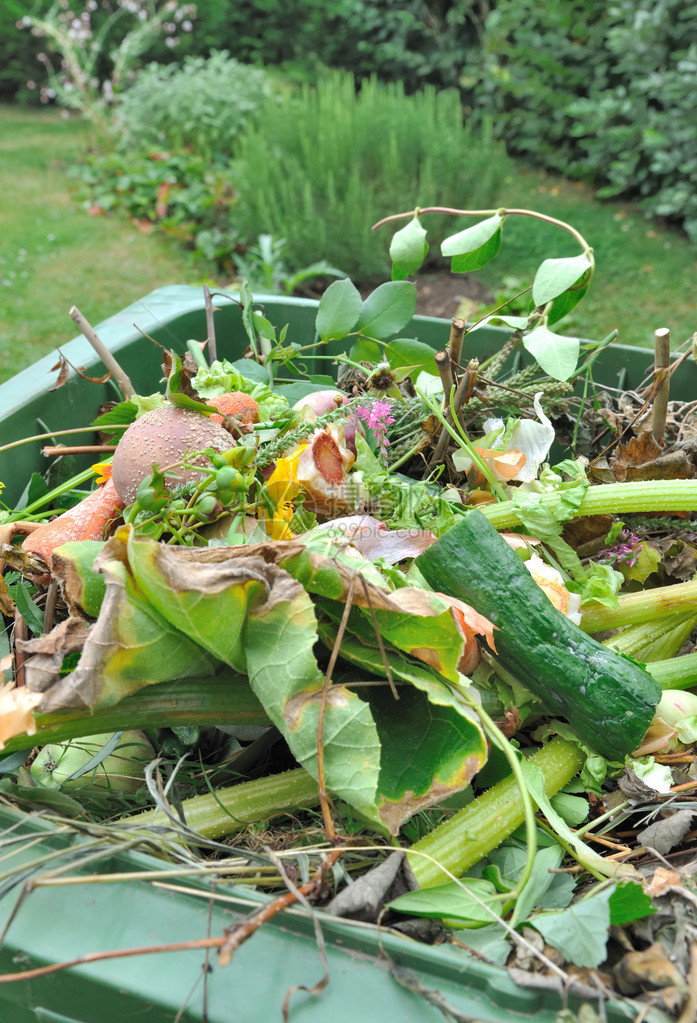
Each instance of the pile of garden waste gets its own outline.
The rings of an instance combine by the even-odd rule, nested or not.
[[[476,326],[445,322],[442,352],[402,335],[415,311],[414,275],[427,250],[419,210],[393,239],[394,278],[363,298],[349,279],[334,280],[318,303],[315,339],[302,341],[268,320],[245,286],[216,300],[239,302],[249,346],[240,359],[218,358],[213,297],[205,289],[208,337],[162,352],[162,378],[140,395],[113,358],[104,358],[123,395],[85,422],[99,437],[93,467],[75,473],[75,448],[50,449],[50,469],[30,479],[19,506],[0,512],[3,566],[0,601],[10,641],[0,699],[1,799],[101,839],[105,855],[124,838],[161,857],[286,898],[291,880],[316,906],[431,942],[447,943],[509,970],[516,981],[572,990],[595,1005],[605,997],[647,1020],[693,1019],[697,1008],[697,802],[697,653],[696,422],[692,405],[669,400],[671,370],[680,374],[684,357],[660,361],[637,392],[594,385],[592,370],[599,348],[551,330],[584,294],[593,272],[592,250],[572,231],[583,252],[541,264],[525,315],[489,317],[509,330],[495,356],[477,360]],[[492,215],[442,243],[456,273],[476,269],[496,252],[507,210]],[[305,361],[325,352],[326,375],[306,372]]]

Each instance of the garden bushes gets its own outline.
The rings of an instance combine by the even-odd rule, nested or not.
[[[239,198],[234,219],[241,234],[254,237],[260,230],[287,239],[286,259],[298,267],[322,257],[359,280],[385,277],[391,267],[388,256],[389,232],[373,233],[370,227],[384,215],[419,205],[486,207],[498,201],[503,180],[512,169],[502,144],[494,142],[486,126],[480,130],[464,123],[459,94],[454,90],[438,91],[431,86],[409,96],[401,85],[368,79],[357,92],[353,76],[336,72],[319,80],[316,87],[304,86],[287,91],[264,107],[257,118],[249,121],[238,140],[233,174]],[[438,224],[430,220],[433,236],[438,237]]]
[[[639,199],[649,215],[669,217],[682,225],[691,238],[697,239],[697,133],[694,129],[694,96],[697,83],[697,3],[683,0],[585,0],[552,0],[542,8],[528,0],[500,0],[487,22],[483,54],[483,69],[476,103],[495,117],[497,135],[506,140],[509,151],[567,176],[584,178],[600,186],[599,195]]]
[[[117,96],[113,131],[119,138],[119,149],[140,152],[159,148],[179,150],[191,149],[202,159],[212,159],[222,154],[228,155],[247,118],[260,107],[269,91],[268,80],[264,71],[242,64],[224,52],[213,52],[208,58],[193,56],[185,57],[181,65],[150,63],[139,72],[133,85]]]

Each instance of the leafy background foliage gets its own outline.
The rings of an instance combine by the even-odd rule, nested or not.
[[[499,0],[487,23],[476,103],[495,116],[497,134],[506,141],[509,151],[565,175],[589,180],[600,186],[599,197],[618,196],[640,200],[649,214],[677,220],[692,239],[697,238],[697,134],[694,130],[694,94],[697,81],[697,4],[670,0],[621,0],[613,3],[555,0],[540,8],[530,0]]]
[[[116,109],[115,128],[119,150],[142,152],[151,148],[192,149],[201,159],[209,159],[229,152],[246,120],[262,103],[268,91],[267,76],[263,70],[249,67],[232,58],[224,51],[216,51],[206,58],[195,56],[185,57],[182,63],[165,65],[152,62],[140,71],[134,84],[120,95]]]
[[[372,233],[372,224],[384,214],[428,203],[436,194],[444,205],[459,203],[464,195],[472,207],[495,203],[505,176],[513,170],[502,144],[493,141],[489,128],[478,129],[462,122],[459,96],[455,90],[438,91],[429,86],[409,96],[400,84],[365,80],[357,93],[353,75],[337,72],[322,78],[315,88],[303,86],[267,103],[257,118],[249,122],[239,137],[234,175],[240,196],[235,218],[242,236],[259,229],[287,239],[287,258],[300,266],[320,256],[362,281],[389,276],[388,246],[391,232]],[[431,220],[432,237],[438,237],[441,226]]]

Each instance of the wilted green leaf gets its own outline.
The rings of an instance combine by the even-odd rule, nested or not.
[[[500,916],[501,903],[494,887],[491,883],[482,879],[466,878],[461,881],[437,885],[406,893],[388,903],[386,907],[401,913],[439,919],[447,918],[470,922],[490,923]]]
[[[81,612],[95,618],[98,616],[106,591],[104,576],[93,569],[95,558],[103,550],[104,541],[72,541],[61,545],[54,550],[52,556],[52,567],[54,575],[60,583],[61,592],[71,614]]]
[[[606,959],[606,948],[611,921],[609,904],[614,890],[609,887],[559,912],[543,913],[531,918],[528,922],[542,935],[546,942],[561,953],[567,961],[581,967],[596,968]]]
[[[291,575],[271,559],[274,554],[280,561],[288,547],[272,543],[244,548],[174,548],[152,542],[130,540],[128,550],[133,572],[150,601],[169,621],[179,623],[187,634],[230,666],[248,674],[251,687],[271,719],[281,731],[298,762],[317,778],[318,723],[324,677],[312,652],[318,636],[314,608],[309,594]],[[379,740],[369,707],[348,689],[332,685],[326,704],[323,737],[325,781],[329,790],[378,823],[375,800],[380,762]],[[258,549],[270,555],[268,560],[258,554]],[[329,579],[332,564],[326,559]]]
[[[416,288],[412,283],[405,281],[391,281],[378,286],[366,299],[363,304],[357,326],[360,333],[379,340],[385,340],[402,330],[413,318],[416,307]]]
[[[542,306],[561,295],[569,289],[584,282],[592,268],[587,255],[579,255],[572,257],[544,260],[538,269],[533,282],[532,298],[536,306]]]
[[[486,760],[486,745],[481,733],[474,724],[451,707],[430,701],[425,693],[411,687],[400,686],[398,702],[388,687],[373,687],[362,695],[369,705],[376,723],[381,746],[378,807],[381,819],[395,835],[400,826],[416,812],[466,788]]]
[[[573,374],[577,367],[580,349],[580,342],[578,338],[572,338],[556,334],[543,325],[539,325],[523,338],[524,347],[535,359],[543,370],[554,379],[566,380]]]
[[[453,273],[462,273],[480,269],[498,254],[501,246],[504,217],[495,215],[444,240],[441,247],[442,256],[451,257],[451,269]]]
[[[317,640],[317,626],[311,599],[302,587],[286,573],[276,569],[284,578],[273,593],[273,599],[254,609],[249,616],[246,628],[247,668],[252,688],[272,720],[284,735],[295,757],[313,776],[317,778],[317,743],[323,679],[312,650]],[[325,781],[329,791],[338,795],[370,819],[379,820],[375,804],[380,764],[380,743],[369,706],[344,686],[331,685],[326,699],[323,738]]]
[[[167,379],[166,398],[176,407],[199,412],[204,415],[209,416],[213,414],[215,410],[204,402],[195,399],[185,392],[185,380],[182,361],[173,350],[171,354],[171,370]]]
[[[393,263],[392,280],[401,280],[417,272],[421,266],[428,251],[428,245],[426,241],[426,231],[423,227],[417,215],[409,223],[394,234],[389,249],[389,254]]]
[[[394,681],[408,683],[412,686],[398,685],[399,700],[395,701],[391,689],[386,686],[363,690],[362,697],[369,703],[376,721],[382,749],[379,789],[380,816],[393,832],[415,812],[465,788],[487,760],[487,743],[480,726],[469,710],[446,683],[425,665],[408,660],[388,645],[384,653]],[[385,663],[379,649],[367,646],[351,635],[344,634],[341,646],[341,656],[353,664],[378,676],[386,677]],[[324,621],[319,624],[319,635],[330,650],[334,645],[336,629]],[[404,757],[405,748],[410,750],[410,757]]]
[[[103,560],[102,566],[106,579],[106,594],[97,621],[90,630],[77,667],[55,683],[45,695],[41,708],[44,713],[72,707],[85,708],[112,706],[127,695],[145,686],[168,680],[212,673],[217,663],[214,658],[160,615],[137,586],[130,572],[120,560]]]
[[[346,278],[332,283],[323,294],[318,307],[315,326],[318,335],[323,341],[340,340],[353,330],[358,320],[362,306],[362,299],[358,290],[350,280]]]
[[[244,627],[249,610],[267,598],[269,587],[267,565],[260,559],[230,557],[228,548],[214,547],[198,549],[185,547],[175,548],[152,541],[135,540],[131,530],[128,540],[128,557],[131,569],[140,588],[154,609],[170,623],[214,656],[238,671],[245,672]]]

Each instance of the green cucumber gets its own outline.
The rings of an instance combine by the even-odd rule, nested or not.
[[[609,760],[621,761],[639,746],[650,724],[661,695],[661,687],[639,664],[597,643],[556,609],[516,554],[481,512],[473,509],[414,561],[430,588],[466,601],[495,625],[496,660],[544,703],[548,712],[567,720],[580,740]]]

